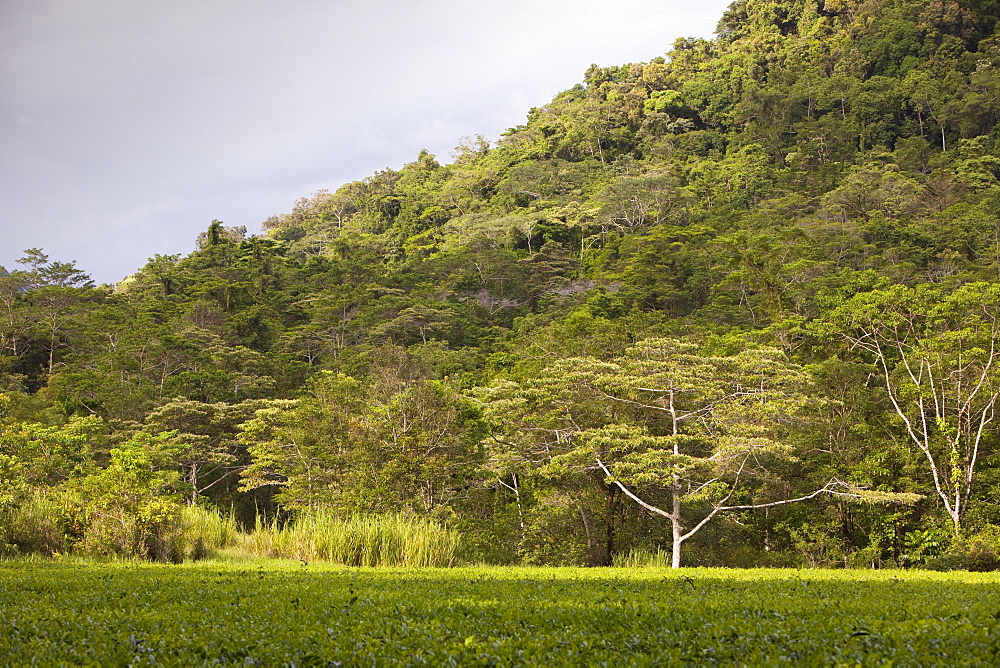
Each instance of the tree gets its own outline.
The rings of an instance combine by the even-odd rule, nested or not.
[[[323,373],[312,385],[310,394],[294,402],[288,402],[258,411],[255,418],[243,426],[243,436],[253,460],[242,476],[243,491],[265,486],[281,487],[275,499],[292,510],[325,506],[348,512],[391,512],[404,508],[426,514],[450,503],[468,485],[480,464],[478,422],[475,408],[444,383],[406,377],[406,360],[394,368],[378,360],[374,376],[364,383],[342,374]]]
[[[76,267],[75,262],[61,262],[57,261],[49,262],[49,256],[37,247],[23,250],[24,256],[17,261],[27,269],[13,272],[24,281],[26,288],[32,289],[47,285],[62,287],[80,286],[87,287],[93,286],[89,275]]]
[[[11,272],[0,271],[0,346],[0,356],[9,350],[14,357],[24,359],[43,345],[47,354],[46,373],[51,376],[59,362],[57,353],[64,345],[71,324],[80,313],[84,303],[98,301],[103,297],[103,290],[94,289],[89,276],[75,266],[75,262],[49,262],[49,256],[37,248],[29,248],[17,262],[25,268]],[[36,356],[34,364],[41,362]]]
[[[793,483],[809,484],[808,477],[795,470],[799,462],[790,438],[798,415],[805,401],[805,373],[774,348],[747,349],[729,358],[699,354],[696,345],[672,339],[644,339],[612,363],[584,357],[562,360],[546,369],[539,384],[548,387],[553,398],[546,402],[559,443],[567,444],[548,458],[547,470],[600,471],[607,482],[644,509],[668,519],[672,527],[672,567],[680,567],[682,545],[720,513],[784,505],[826,494],[875,498],[833,478],[796,497],[787,494]],[[650,502],[665,496],[665,510],[662,502]]]
[[[93,443],[106,427],[98,417],[72,418],[65,425],[53,426],[2,419],[5,408],[11,402],[7,396],[0,392],[0,509],[18,505],[32,495],[42,493],[63,483],[72,478],[84,475],[92,467]]]
[[[376,330],[376,334],[388,335],[408,343],[418,340],[426,344],[429,338],[444,334],[447,330],[453,315],[449,310],[435,308],[422,304],[415,304],[401,310],[397,316],[384,324]]]
[[[343,489],[348,457],[357,436],[357,425],[362,406],[361,387],[357,381],[342,374],[325,373],[315,380],[309,395],[297,400],[276,401],[255,413],[255,417],[242,425],[240,439],[246,446],[251,457],[251,464],[241,472],[241,492],[265,487],[277,487],[276,500],[292,511],[334,504]]]
[[[29,347],[29,338],[30,322],[25,312],[26,299],[24,295],[26,288],[24,277],[17,272],[13,273],[0,272],[0,356],[9,355],[16,359],[26,354]]]
[[[635,231],[641,228],[654,226],[668,221],[676,224],[685,222],[686,215],[684,194],[676,185],[676,177],[662,171],[634,176],[623,176],[612,181],[602,193],[600,201],[604,204],[600,212],[603,233],[610,229],[625,232]]]
[[[237,439],[240,425],[252,418],[256,411],[267,407],[267,400],[248,400],[234,405],[223,402],[207,403],[179,397],[171,400],[155,409],[146,417],[145,426],[151,433],[173,431],[177,445],[172,460],[181,469],[184,481],[189,487],[189,503],[194,504],[200,496],[227,480],[246,466],[245,453]]]
[[[938,285],[921,284],[913,288],[901,285],[859,294],[828,313],[820,330],[847,342],[853,350],[860,351],[874,364],[908,441],[922,453],[928,465],[935,490],[956,532],[960,534],[986,453],[996,440],[992,426],[1000,393],[1000,286],[992,283],[972,283],[947,293]]]

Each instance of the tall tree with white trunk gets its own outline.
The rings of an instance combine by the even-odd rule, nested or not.
[[[747,349],[733,356],[701,355],[696,344],[670,339],[648,339],[636,345],[611,363],[591,358],[562,359],[549,367],[536,380],[524,384],[523,395],[535,414],[546,413],[548,430],[560,438],[545,448],[543,471],[600,471],[605,481],[643,508],[670,521],[672,529],[672,566],[680,567],[683,543],[724,512],[785,505],[827,494],[870,500],[884,500],[830,477],[809,486],[811,479],[788,480],[787,472],[797,467],[798,453],[788,437],[808,399],[805,388],[808,376],[775,348]],[[804,490],[798,494],[787,493],[795,485]],[[534,433],[541,431],[536,417]],[[531,432],[522,431],[522,437],[531,438]]]
[[[921,284],[914,288],[898,285],[857,295],[833,310],[823,324],[824,331],[847,342],[855,352],[863,352],[876,369],[905,438],[925,458],[935,492],[958,535],[976,488],[976,478],[986,455],[996,450],[996,408],[1000,393],[1000,286],[993,283],[971,283],[950,291],[938,285]]]

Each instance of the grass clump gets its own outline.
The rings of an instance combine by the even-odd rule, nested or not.
[[[181,539],[186,559],[193,560],[216,557],[228,550],[237,549],[245,542],[245,536],[240,530],[232,514],[223,512],[215,508],[208,508],[200,506],[186,506],[181,512]]]
[[[34,494],[20,504],[4,506],[0,512],[0,556],[12,556],[34,554],[51,556],[66,551],[70,538],[66,535],[65,516],[63,505],[58,498],[43,494]]]
[[[639,548],[630,550],[628,553],[616,554],[613,559],[613,567],[620,568],[669,568],[671,565],[671,553],[660,548],[653,550]]]
[[[324,561],[350,566],[450,566],[454,564],[460,543],[459,533],[433,520],[397,514],[341,517],[324,509],[305,513],[283,525],[275,521],[268,523],[261,522],[246,538],[243,551],[253,556],[300,559],[307,561]]]

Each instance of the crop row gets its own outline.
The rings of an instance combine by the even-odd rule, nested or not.
[[[139,564],[7,562],[0,564],[0,659],[1,664],[199,665],[203,664],[276,665],[562,664],[872,664],[890,661],[899,665],[954,664],[995,664],[1000,641],[1000,578],[990,574],[683,569],[675,572],[656,569],[353,569],[297,562],[249,561],[239,563],[209,562],[180,566]]]

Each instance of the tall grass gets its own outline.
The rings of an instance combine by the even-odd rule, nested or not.
[[[181,534],[185,558],[194,560],[218,556],[220,552],[233,549],[239,550],[245,541],[245,535],[241,533],[232,514],[226,514],[214,508],[206,508],[199,506],[185,506],[181,513]]]
[[[320,510],[305,514],[280,527],[277,522],[259,524],[252,533],[247,535],[243,549],[255,556],[294,558],[309,561],[326,561],[352,566],[449,566],[454,564],[460,541],[459,533],[432,520],[408,517],[403,515],[377,515],[342,518],[328,511]]]
[[[613,566],[621,568],[637,568],[652,567],[665,568],[671,566],[671,553],[658,547],[655,551],[639,548],[641,549],[633,549],[624,554],[618,554],[613,557]]]
[[[68,541],[64,533],[63,508],[59,499],[42,494],[35,494],[19,505],[7,507],[0,511],[0,555],[11,556],[22,554],[37,554],[52,555],[66,551]]]

